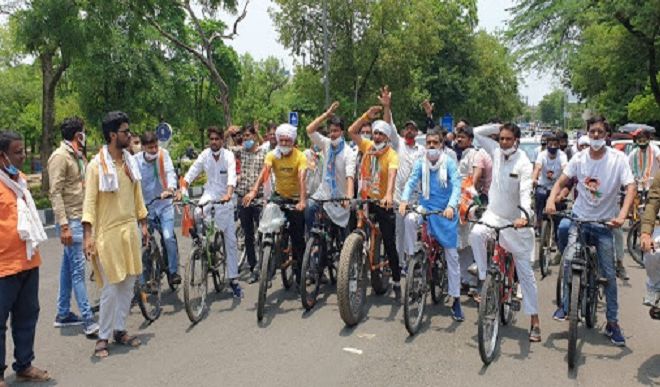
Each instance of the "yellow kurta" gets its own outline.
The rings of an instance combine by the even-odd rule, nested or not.
[[[90,223],[94,230],[98,261],[94,264],[96,278],[101,279],[96,264],[100,264],[109,283],[113,284],[123,281],[127,275],[138,275],[142,274],[141,249],[141,236],[137,223],[138,219],[144,219],[147,215],[147,210],[144,203],[140,182],[133,183],[124,171],[123,166],[114,164],[119,176],[119,190],[115,192],[99,192],[99,168],[96,160],[92,160],[87,168],[85,186],[85,196],[82,222]]]

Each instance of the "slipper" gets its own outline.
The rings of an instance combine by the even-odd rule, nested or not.
[[[30,367],[26,369],[16,373],[16,381],[21,382],[43,382],[52,380],[47,371],[38,368],[30,365]]]
[[[97,358],[101,359],[105,358],[109,356],[108,347],[108,340],[97,340],[94,351],[94,356]]]
[[[125,331],[117,331],[114,335],[114,339],[117,344],[128,346],[135,348],[140,346],[141,342],[137,336],[131,336]]]
[[[656,306],[652,307],[651,307],[649,311],[649,314],[651,318],[656,320],[660,320],[660,307],[654,307]]]
[[[533,326],[530,328],[529,339],[530,342],[541,342],[541,333],[540,328],[537,324],[537,326]]]

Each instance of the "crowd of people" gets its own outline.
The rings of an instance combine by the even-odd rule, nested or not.
[[[299,278],[305,237],[318,211],[324,211],[345,237],[356,224],[349,198],[377,199],[370,208],[382,232],[395,297],[400,298],[402,276],[406,275],[406,257],[414,255],[421,216],[409,210],[418,206],[443,214],[427,218],[429,234],[443,246],[448,269],[448,294],[451,298],[451,317],[458,322],[466,319],[461,308],[462,289],[477,302],[487,269],[487,244],[494,232],[486,226],[464,222],[466,208],[475,202],[485,208],[480,221],[495,226],[514,224],[515,228],[501,231],[501,245],[514,256],[524,314],[530,316],[529,341],[541,342],[537,287],[533,266],[536,232],[544,215],[561,210],[566,198],[573,197],[572,214],[581,219],[610,221],[608,226],[591,224],[581,229],[587,241],[596,247],[601,273],[606,280],[606,334],[615,345],[626,345],[619,321],[616,276],[627,279],[615,241],[628,214],[639,183],[650,189],[647,209],[642,222],[641,247],[646,253],[647,287],[644,304],[657,308],[660,297],[660,253],[653,248],[660,238],[654,223],[660,206],[660,178],[653,179],[660,165],[660,149],[650,143],[650,132],[635,132],[636,147],[629,157],[606,144],[612,131],[605,117],[593,116],[586,124],[586,132],[572,148],[564,131],[543,137],[544,147],[533,162],[518,146],[522,132],[516,124],[493,122],[474,128],[464,119],[448,132],[437,126],[433,116],[434,106],[427,100],[421,105],[427,118],[422,132],[415,121],[406,121],[399,132],[392,116],[392,93],[384,86],[378,101],[348,127],[336,113],[340,106],[336,101],[305,128],[313,147],[300,151],[297,128],[289,124],[269,125],[262,143],[258,125],[206,129],[208,147],[195,157],[187,173],[179,179],[171,157],[152,131],[132,136],[128,115],[110,111],[102,121],[104,144],[88,164],[86,157],[86,126],[80,118],[66,118],[60,125],[62,142],[49,158],[50,197],[63,250],[54,327],[82,325],[85,334],[98,336],[93,352],[98,358],[109,356],[109,341],[133,347],[140,346],[140,339],[125,330],[135,283],[143,273],[142,244],[148,237],[149,224],[159,227],[168,261],[167,279],[170,284],[181,284],[173,200],[187,198],[189,187],[202,172],[207,177],[200,203],[218,202],[214,222],[224,234],[228,276],[234,297],[244,297],[239,275],[235,212],[244,232],[250,283],[258,280],[258,261],[254,235],[260,214],[253,202],[275,196],[293,201],[296,207],[285,211]],[[4,387],[6,323],[10,315],[15,351],[14,369],[19,380],[46,381],[51,376],[33,365],[35,328],[39,314],[39,245],[47,239],[21,167],[25,161],[24,141],[13,131],[0,133],[0,233],[3,237],[0,253],[0,387]],[[85,282],[85,259],[90,260],[102,288],[98,321],[89,303]],[[566,218],[558,226],[556,237],[560,252],[573,247],[578,229]],[[565,301],[552,316],[556,320],[566,320],[567,306]],[[71,293],[76,300],[80,316],[71,311]],[[620,202],[621,187],[625,187],[625,198]],[[346,199],[341,201],[317,203],[329,199]]]

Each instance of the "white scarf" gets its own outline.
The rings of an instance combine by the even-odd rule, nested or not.
[[[98,163],[99,171],[99,191],[104,192],[115,192],[119,190],[119,181],[116,169],[106,144],[95,157],[96,162]],[[122,150],[124,161],[128,167],[131,180],[134,181],[141,181],[141,175],[136,161],[130,153],[125,149]]]
[[[428,200],[430,195],[430,177],[431,171],[437,171],[438,180],[442,188],[447,188],[447,174],[446,161],[447,157],[445,152],[442,151],[439,158],[434,165],[424,156],[424,160],[422,168],[422,194],[424,199]]]
[[[18,182],[14,181],[5,172],[0,172],[0,181],[13,191],[17,198],[17,231],[21,240],[26,242],[27,261],[30,261],[36,251],[39,244],[47,239],[47,238],[33,199],[28,189],[26,180],[19,176]]]

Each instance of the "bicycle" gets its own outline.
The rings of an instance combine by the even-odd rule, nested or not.
[[[515,264],[512,254],[504,249],[500,244],[500,235],[502,230],[516,228],[513,223],[499,227],[493,226],[484,222],[465,219],[465,221],[486,226],[495,232],[494,242],[492,248],[492,253],[488,253],[488,267],[485,280],[482,285],[478,310],[478,335],[479,351],[483,364],[488,365],[493,361],[499,351],[500,341],[500,324],[507,325],[512,321],[514,312],[520,310],[520,301],[514,297],[514,292],[518,286]],[[522,207],[518,206],[527,220],[527,227],[531,227],[529,214]],[[466,214],[470,214],[470,209],[476,204],[472,204]]]
[[[548,276],[551,272],[549,267],[552,254],[557,252],[556,233],[556,227],[558,227],[558,222],[556,221],[554,216],[543,214],[538,247],[536,253],[542,280],[543,279]],[[564,200],[556,205],[561,208],[559,209],[566,208],[566,201]]]
[[[208,294],[208,280],[211,276],[216,293],[220,293],[227,286],[227,256],[225,250],[224,235],[222,231],[218,230],[215,224],[215,205],[224,205],[227,201],[220,200],[203,203],[191,202],[199,211],[193,211],[194,226],[189,229],[193,244],[185,270],[183,284],[185,309],[189,319],[194,324],[200,321],[207,307],[206,298]],[[210,217],[206,218],[203,211],[205,206],[210,206]]]
[[[337,270],[336,263],[338,262],[341,249],[342,240],[340,227],[334,224],[328,216],[323,208],[323,204],[328,203],[336,203],[351,199],[341,198],[336,198],[327,200],[314,200],[319,206],[312,229],[310,230],[303,257],[301,269],[300,287],[301,301],[303,306],[306,310],[310,310],[315,306],[322,281],[323,274],[326,268],[327,268],[331,283],[336,284]]]
[[[578,218],[566,213],[556,213],[560,217],[570,219],[577,229],[577,237],[574,256],[569,261],[567,256],[563,258],[571,264],[567,265],[568,273],[565,278],[568,295],[568,309],[569,327],[568,364],[571,369],[575,367],[577,355],[577,324],[584,317],[586,327],[592,329],[596,324],[597,303],[600,296],[600,287],[606,284],[607,280],[600,277],[598,261],[595,247],[589,245],[586,241],[581,228],[586,224],[593,224],[609,226],[609,220],[601,220],[591,221]]]
[[[644,213],[648,197],[649,190],[646,185],[642,185],[640,180],[636,179],[638,186],[637,194],[633,200],[631,221],[632,225],[628,231],[626,239],[626,245],[629,252],[634,261],[640,265],[643,269],[644,265],[643,253],[641,250],[639,241],[641,236],[641,219]]]
[[[260,266],[258,299],[257,304],[257,321],[263,321],[267,292],[272,285],[272,281],[279,267],[282,281],[285,290],[291,288],[294,278],[294,268],[297,263],[293,257],[291,241],[287,232],[288,222],[283,210],[296,211],[295,202],[291,200],[274,198],[265,206],[259,226],[261,259]]]
[[[435,304],[439,303],[447,293],[447,266],[443,248],[428,232],[427,217],[434,215],[443,216],[443,210],[435,211],[425,211],[421,206],[411,211],[421,215],[423,220],[422,226],[418,233],[418,237],[415,249],[415,253],[408,261],[408,273],[404,296],[404,321],[407,330],[412,337],[418,332],[424,313],[427,294],[430,290],[432,299]]]
[[[387,290],[391,273],[387,259],[384,253],[384,246],[379,227],[374,215],[369,210],[369,205],[380,205],[380,201],[375,199],[358,199],[354,201],[358,208],[357,212],[358,216],[357,226],[346,239],[341,251],[337,282],[337,301],[341,318],[347,326],[354,326],[363,318],[367,283],[367,274],[369,271],[372,288],[377,295],[383,295]]]

